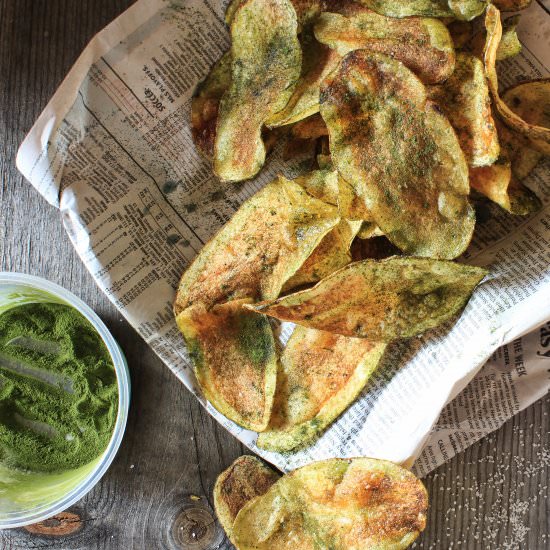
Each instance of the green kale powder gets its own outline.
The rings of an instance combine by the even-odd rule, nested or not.
[[[65,305],[49,303],[32,303],[14,307],[0,315],[0,463],[8,467],[37,472],[61,472],[82,466],[94,460],[106,449],[115,424],[118,404],[117,380],[111,357],[102,339],[92,326],[77,310]]]

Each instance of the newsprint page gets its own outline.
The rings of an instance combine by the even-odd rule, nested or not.
[[[255,447],[256,434],[240,428],[215,411],[200,394],[172,313],[172,305],[179,277],[203,246],[232,215],[241,203],[280,173],[292,178],[305,170],[301,161],[285,162],[277,148],[258,178],[240,185],[221,185],[192,143],[190,125],[190,102],[194,89],[229,46],[228,32],[223,20],[225,2],[213,0],[140,0],[93,39],[52,99],[21,146],[17,159],[19,169],[46,200],[60,209],[63,223],[78,253],[101,288],[130,323],[217,420],[247,446],[284,471],[327,457],[373,456],[412,466],[418,475],[423,476],[545,394],[550,386],[550,164],[546,157],[525,183],[536,191],[545,207],[530,218],[512,217],[494,205],[485,204],[477,211],[478,227],[474,241],[461,261],[490,268],[490,274],[476,292],[455,326],[445,326],[422,337],[391,345],[380,368],[358,399],[313,446],[290,456],[266,452]],[[535,1],[522,16],[519,33],[524,48],[520,55],[499,64],[503,87],[522,80],[548,76],[550,65],[550,17],[542,3]],[[287,340],[292,327],[284,326],[280,336]]]

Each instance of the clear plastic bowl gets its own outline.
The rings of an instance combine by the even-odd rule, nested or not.
[[[42,302],[59,303],[71,306],[79,311],[93,326],[105,343],[112,358],[117,376],[119,400],[117,417],[112,436],[104,453],[91,463],[78,469],[58,474],[29,474],[13,472],[0,467],[0,476],[14,476],[9,487],[18,493],[16,499],[6,496],[10,491],[0,494],[0,529],[19,527],[44,520],[68,508],[91,490],[104,474],[114,459],[122,440],[127,420],[130,397],[130,379],[126,360],[120,348],[100,318],[81,300],[65,289],[41,278],[23,274],[0,272],[0,313],[20,304]],[[45,496],[43,500],[36,497],[37,489]],[[18,491],[18,484],[21,477],[21,491]],[[39,481],[35,482],[34,475]]]

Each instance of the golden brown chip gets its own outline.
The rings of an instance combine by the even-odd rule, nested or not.
[[[191,126],[193,139],[197,147],[202,154],[208,158],[212,158],[213,153],[217,119],[220,99],[228,88],[231,80],[231,57],[230,52],[226,52],[214,66],[204,81],[199,84],[194,94],[191,105]]]
[[[266,186],[242,205],[232,218],[204,248],[184,274],[180,282],[174,307],[176,315],[193,304],[202,303],[208,308],[215,304],[241,298],[266,299],[277,297],[286,281],[296,272],[323,238],[339,221],[339,214],[336,208],[311,196],[298,184],[281,177]]]
[[[358,231],[357,236],[360,239],[365,240],[384,235],[374,222],[363,221],[361,224],[360,230]]]
[[[335,550],[362,550],[366,549],[399,550],[407,548],[418,536],[425,527],[428,502],[427,492],[421,482],[409,471],[388,461],[365,458],[349,459],[332,459],[310,464],[282,477],[262,496],[248,503],[238,514],[234,526],[234,539],[239,550],[312,550],[321,548]]]
[[[214,505],[218,519],[229,539],[233,542],[232,532],[235,519],[239,511],[251,500],[266,493],[267,491],[281,476],[260,459],[250,455],[245,455],[238,458],[223,472],[218,477],[213,490]]]
[[[277,386],[271,419],[267,430],[260,435],[256,443],[258,447],[271,451],[286,452],[309,444],[331,424],[357,397],[378,365],[387,345],[374,343],[362,338],[350,338],[298,326],[294,331],[282,355],[277,380]]]
[[[510,161],[506,158],[501,158],[494,165],[475,168],[470,168],[470,183],[473,188],[487,197],[512,214],[526,216],[541,209],[541,203],[537,196],[529,189],[517,180],[513,175]]]
[[[306,25],[326,8],[326,3],[331,0],[291,0],[297,14],[298,21],[301,26]],[[225,17],[225,22],[230,26],[237,9],[244,0],[231,0],[226,10]]]
[[[442,18],[454,18],[462,20],[471,20],[482,14],[487,5],[487,0],[376,0],[359,0],[360,3],[381,14],[396,18],[415,16],[433,17]]]
[[[288,295],[273,301],[244,305],[250,309],[286,321],[291,321],[303,326],[346,336],[367,338],[372,341],[389,342],[398,338],[406,338],[420,334],[439,325],[455,316],[465,305],[474,289],[487,273],[485,269],[455,263],[448,261],[408,257],[393,257],[380,261],[368,260],[352,263],[329,276],[310,289]]]
[[[315,114],[300,121],[293,125],[291,133],[294,137],[302,139],[316,139],[320,137],[328,135],[328,130],[320,114]]]
[[[398,247],[409,254],[449,259],[459,256],[469,244],[475,224],[474,212],[468,201],[469,186],[467,164],[455,133],[447,119],[433,103],[426,101],[426,89],[414,74],[399,62],[381,54],[359,50],[347,54],[337,70],[326,79],[321,89],[321,113],[328,127],[332,160],[344,180],[349,183],[383,233]]]
[[[437,19],[415,17],[403,19],[397,19],[378,14],[354,2],[342,5],[338,4],[335,13],[322,13],[315,21],[315,36],[321,42],[329,46],[343,56],[354,50],[365,49],[388,55],[404,64],[427,83],[436,83],[446,80],[454,70],[455,57],[452,39],[445,25]]]
[[[496,58],[502,34],[502,28],[499,10],[491,3],[486,10],[485,23],[487,34],[484,50],[484,61],[487,78],[495,109],[506,125],[530,139],[534,148],[546,154],[550,154],[550,131],[548,117],[548,111],[550,100],[549,88],[549,79],[520,84],[514,87],[505,94],[506,99],[500,97],[498,89],[498,79],[496,69]]]
[[[268,426],[276,383],[277,361],[274,338],[271,327],[265,316],[256,314],[244,309],[242,305],[252,300],[234,300],[207,310],[203,304],[196,304],[179,313],[176,318],[177,324],[185,339],[197,380],[206,399],[220,412],[228,418],[244,428],[256,431],[262,431]]]
[[[508,18],[503,22],[502,37],[497,51],[496,60],[503,60],[517,55],[521,52],[522,46],[517,35],[516,29],[520,19],[520,14]]]
[[[431,100],[436,102],[448,118],[457,134],[460,145],[470,166],[484,166],[494,163],[498,157],[500,151],[497,132],[491,111],[491,104],[483,64],[477,57],[465,52],[458,52],[456,59],[456,70],[444,84],[430,87],[428,92]]]
[[[297,22],[295,10],[289,0],[244,0],[237,9],[231,23],[232,46],[231,83],[220,102],[214,147],[214,171],[222,181],[241,181],[255,176],[264,164],[266,152],[261,133],[264,122],[272,115],[284,108],[292,94],[294,86],[299,77],[301,68],[301,51],[297,36]]]

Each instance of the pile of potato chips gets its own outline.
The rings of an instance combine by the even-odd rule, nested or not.
[[[495,61],[517,54],[521,47],[515,32],[518,16],[507,19],[503,29],[499,10],[519,10],[529,2],[469,0],[233,0],[226,13],[233,44],[196,91],[192,106],[192,130],[198,148],[212,160],[213,170],[222,181],[237,182],[257,176],[272,145],[285,138],[289,152],[313,145],[312,170],[292,181],[280,176],[248,200],[202,251],[181,279],[174,310],[204,395],[216,409],[241,426],[259,432],[258,447],[286,453],[312,443],[359,395],[392,340],[413,337],[456,318],[487,270],[452,262],[466,250],[475,228],[475,214],[469,199],[472,188],[515,215],[528,215],[541,207],[537,196],[521,182],[545,153],[550,154],[550,80],[526,82],[499,93]],[[279,351],[269,317],[298,324],[285,349]],[[474,34],[475,18],[485,28]]]
[[[428,496],[423,485],[411,472],[388,461],[365,458],[326,460],[310,464],[281,477],[261,461],[251,456],[242,456],[218,477],[214,490],[214,502],[219,521],[230,539],[239,550],[312,550],[318,548],[340,550],[387,549],[397,550],[408,547],[425,527]]]

